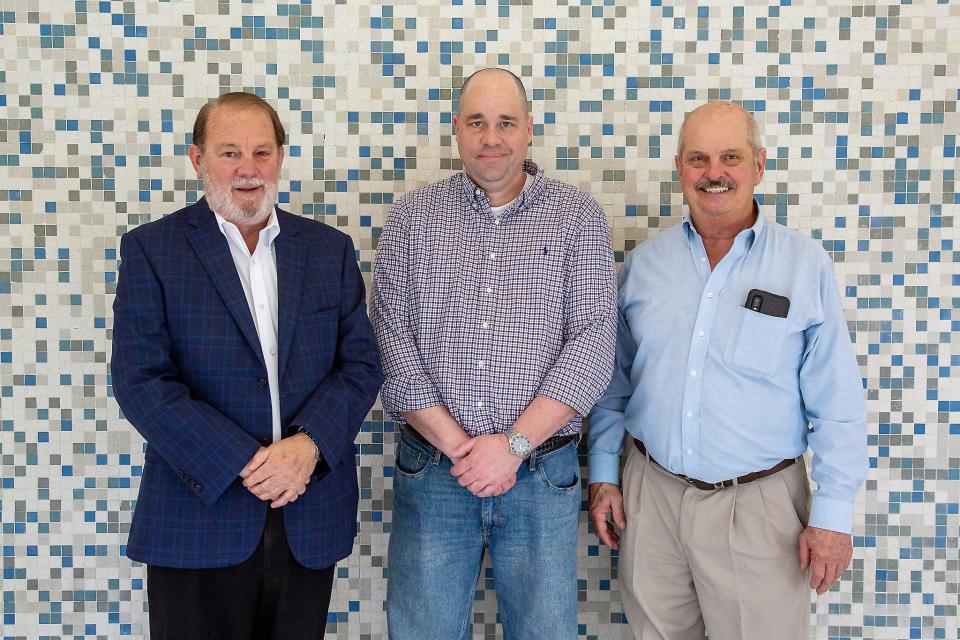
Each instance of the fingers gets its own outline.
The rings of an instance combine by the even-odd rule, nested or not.
[[[278,508],[295,501],[302,494],[302,490],[291,488],[285,491],[275,500],[270,504],[271,508]]]
[[[820,594],[827,589],[821,590],[826,572],[826,568],[825,563],[815,560],[811,564],[811,575],[809,585],[812,589],[816,589],[818,594]]]
[[[251,459],[239,474],[241,478],[245,479],[254,472],[261,467],[264,462],[269,458],[270,450],[264,447],[260,447]]]
[[[617,549],[619,545],[619,538],[612,526],[606,519],[606,513],[591,511],[590,517],[597,535],[602,543],[612,549]]]
[[[462,458],[468,454],[472,450],[475,443],[475,438],[471,438],[466,440],[451,451],[449,457],[452,459],[456,458],[457,459]]]

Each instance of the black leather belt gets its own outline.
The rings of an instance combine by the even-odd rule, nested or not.
[[[536,448],[535,452],[538,457],[559,449],[577,440],[578,436],[573,435],[567,436],[554,436],[549,438]],[[422,444],[433,447],[431,443],[409,424],[405,424],[403,428],[415,440]]]
[[[729,479],[714,483],[710,483],[681,474],[675,473],[664,467],[649,455],[645,447],[641,441],[634,439],[635,444],[640,453],[663,469],[667,472],[695,487],[702,490],[719,490],[737,484],[745,484],[774,474],[787,468],[796,462],[797,458],[785,459],[769,469],[750,473],[740,476],[735,479]]]

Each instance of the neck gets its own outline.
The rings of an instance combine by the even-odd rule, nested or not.
[[[723,258],[732,246],[736,237],[740,232],[753,226],[758,215],[755,209],[751,208],[750,212],[744,216],[739,216],[732,220],[724,217],[698,216],[691,211],[691,220],[703,242],[711,269],[715,267]]]
[[[484,190],[490,202],[490,207],[498,207],[507,204],[516,198],[523,190],[526,180],[526,173],[521,170],[517,176],[511,180],[509,184],[499,190],[485,189]]]

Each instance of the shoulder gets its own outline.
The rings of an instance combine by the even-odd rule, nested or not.
[[[548,206],[571,209],[582,217],[595,217],[603,214],[602,208],[596,199],[590,194],[579,187],[553,178],[543,177],[544,184],[543,191],[543,197]]]
[[[777,256],[794,264],[813,263],[831,263],[829,256],[821,244],[809,236],[769,219],[764,219],[765,244],[774,251]]]
[[[444,206],[448,207],[460,202],[464,198],[463,183],[465,176],[462,172],[450,176],[446,178],[415,189],[402,195],[396,202],[392,208],[391,215],[412,218],[422,217],[435,211]]]
[[[141,242],[153,242],[168,238],[173,235],[182,233],[191,226],[191,222],[202,218],[206,215],[212,216],[212,213],[202,200],[169,214],[165,214],[160,218],[134,228],[126,232],[122,237],[129,237]]]
[[[303,237],[309,242],[315,242],[332,243],[340,246],[346,243],[353,243],[349,235],[322,222],[314,219],[292,213],[278,208],[277,213],[279,226],[282,234],[286,229]]]

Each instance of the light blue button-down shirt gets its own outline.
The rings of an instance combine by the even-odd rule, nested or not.
[[[617,365],[609,388],[589,416],[589,481],[618,483],[619,463],[626,432],[643,442],[651,456],[669,470],[711,483],[769,468],[784,459],[801,455],[809,445],[813,452],[812,478],[816,483],[809,525],[850,533],[854,499],[866,476],[866,415],[862,382],[837,290],[832,264],[824,249],[809,238],[758,216],[755,225],[739,233],[727,255],[711,270],[701,237],[688,219],[643,243],[629,255],[620,273]],[[744,307],[752,288],[787,297],[791,302],[787,318],[771,317]]]

